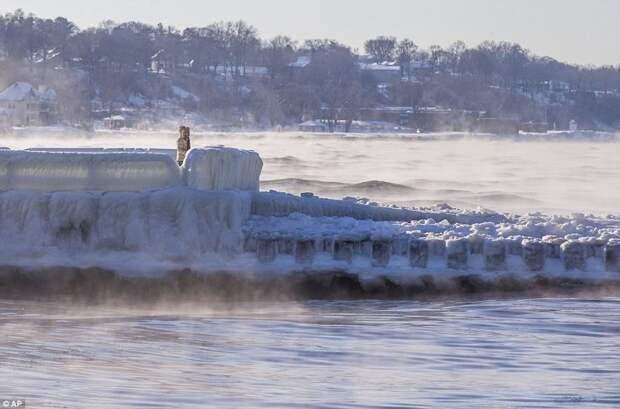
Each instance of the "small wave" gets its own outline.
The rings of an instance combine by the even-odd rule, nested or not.
[[[536,199],[531,198],[518,195],[514,194],[502,193],[482,193],[480,194],[470,195],[462,198],[462,199],[472,201],[485,201],[499,203],[520,203],[537,204],[541,204],[542,202]]]
[[[392,183],[384,181],[377,180],[373,180],[354,184],[350,184],[343,189],[352,191],[363,192],[400,193],[410,193],[415,191],[416,189],[404,185]]]
[[[364,195],[375,194],[390,194],[394,195],[399,194],[409,194],[417,191],[414,188],[399,184],[378,180],[374,180],[351,184],[308,179],[290,178],[284,179],[270,180],[261,182],[262,187],[268,189],[282,189],[295,192],[301,190],[312,191],[319,194],[333,195],[336,194],[360,194]]]
[[[303,161],[297,157],[288,155],[289,156],[275,157],[270,157],[264,158],[264,161],[268,163],[281,164],[289,165],[293,164],[298,165],[302,163]]]
[[[344,183],[323,181],[319,180],[296,178],[283,178],[285,179],[280,179],[261,181],[261,186],[264,188],[280,188],[301,189],[320,189],[341,188],[348,185]]]

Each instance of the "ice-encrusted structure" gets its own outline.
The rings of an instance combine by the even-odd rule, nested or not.
[[[178,167],[169,156],[158,154],[130,153],[74,153],[52,152],[10,151],[1,151],[0,156],[0,190],[22,190],[52,192],[59,191],[144,191],[168,188],[182,184]]]
[[[511,216],[486,211],[466,212],[444,207],[424,210],[371,206],[351,200],[331,200],[319,198],[309,193],[300,197],[277,192],[258,192],[262,161],[256,152],[216,147],[191,150],[181,170],[169,155],[133,152],[67,153],[57,152],[1,151],[0,159],[0,265],[35,268],[46,266],[106,267],[123,274],[165,272],[188,268],[203,273],[227,271],[261,276],[297,272],[345,271],[369,280],[385,277],[401,282],[416,280],[428,274],[439,277],[457,277],[464,274],[483,275],[492,278],[514,273],[522,277],[545,274],[598,279],[620,279],[620,219],[577,215],[570,217],[550,217],[541,215]]]
[[[248,192],[206,192],[180,187],[149,192],[56,192],[52,193],[19,191],[0,192],[0,259],[3,264],[25,265],[98,266],[123,270],[128,274],[137,265],[125,264],[127,260],[142,262],[147,270],[157,264],[161,267],[169,263],[187,266],[196,260],[208,260],[217,254],[224,257],[241,252],[243,241],[242,226],[250,216],[251,196]]]
[[[222,191],[229,190],[258,191],[260,175],[263,167],[263,163],[259,155],[253,151],[228,148],[219,146],[214,147],[194,149],[190,150],[183,166],[184,172],[184,178],[188,186],[196,189]]]

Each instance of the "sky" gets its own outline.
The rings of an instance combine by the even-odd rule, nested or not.
[[[381,35],[412,38],[419,46],[426,47],[435,44],[445,47],[458,40],[464,41],[470,47],[486,40],[517,42],[539,55],[547,55],[562,61],[584,65],[620,64],[620,0],[190,0],[0,0],[0,14],[20,8],[42,17],[65,16],[82,28],[96,25],[103,20],[125,21],[134,20],[154,24],[160,22],[182,28],[189,26],[204,26],[217,21],[243,19],[258,28],[261,37],[268,38],[282,33],[298,40],[317,38],[331,38],[361,50],[366,39]]]

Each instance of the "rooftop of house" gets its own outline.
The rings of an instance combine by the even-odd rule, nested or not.
[[[0,93],[0,100],[7,101],[22,101],[30,97],[35,99],[36,94],[32,85],[26,82],[16,82],[11,85]]]
[[[378,63],[360,63],[360,69],[364,70],[375,71],[400,71],[400,67],[398,65],[394,65],[383,63],[382,64]]]
[[[295,62],[289,64],[289,67],[296,68],[304,68],[310,64],[312,60],[312,56],[298,56]]]
[[[0,101],[23,101],[29,98],[36,99],[47,102],[52,101],[56,99],[56,92],[50,88],[46,88],[40,91],[35,89],[30,83],[24,82],[15,82],[0,93]]]

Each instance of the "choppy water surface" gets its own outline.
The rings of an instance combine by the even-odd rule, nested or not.
[[[184,310],[137,311],[77,308],[45,303],[0,302],[0,396],[27,397],[30,407],[78,408],[155,407],[266,407],[513,408],[620,407],[620,299],[566,299],[552,298],[470,301],[404,302],[320,302],[244,305],[229,311],[216,312],[197,306]]]

